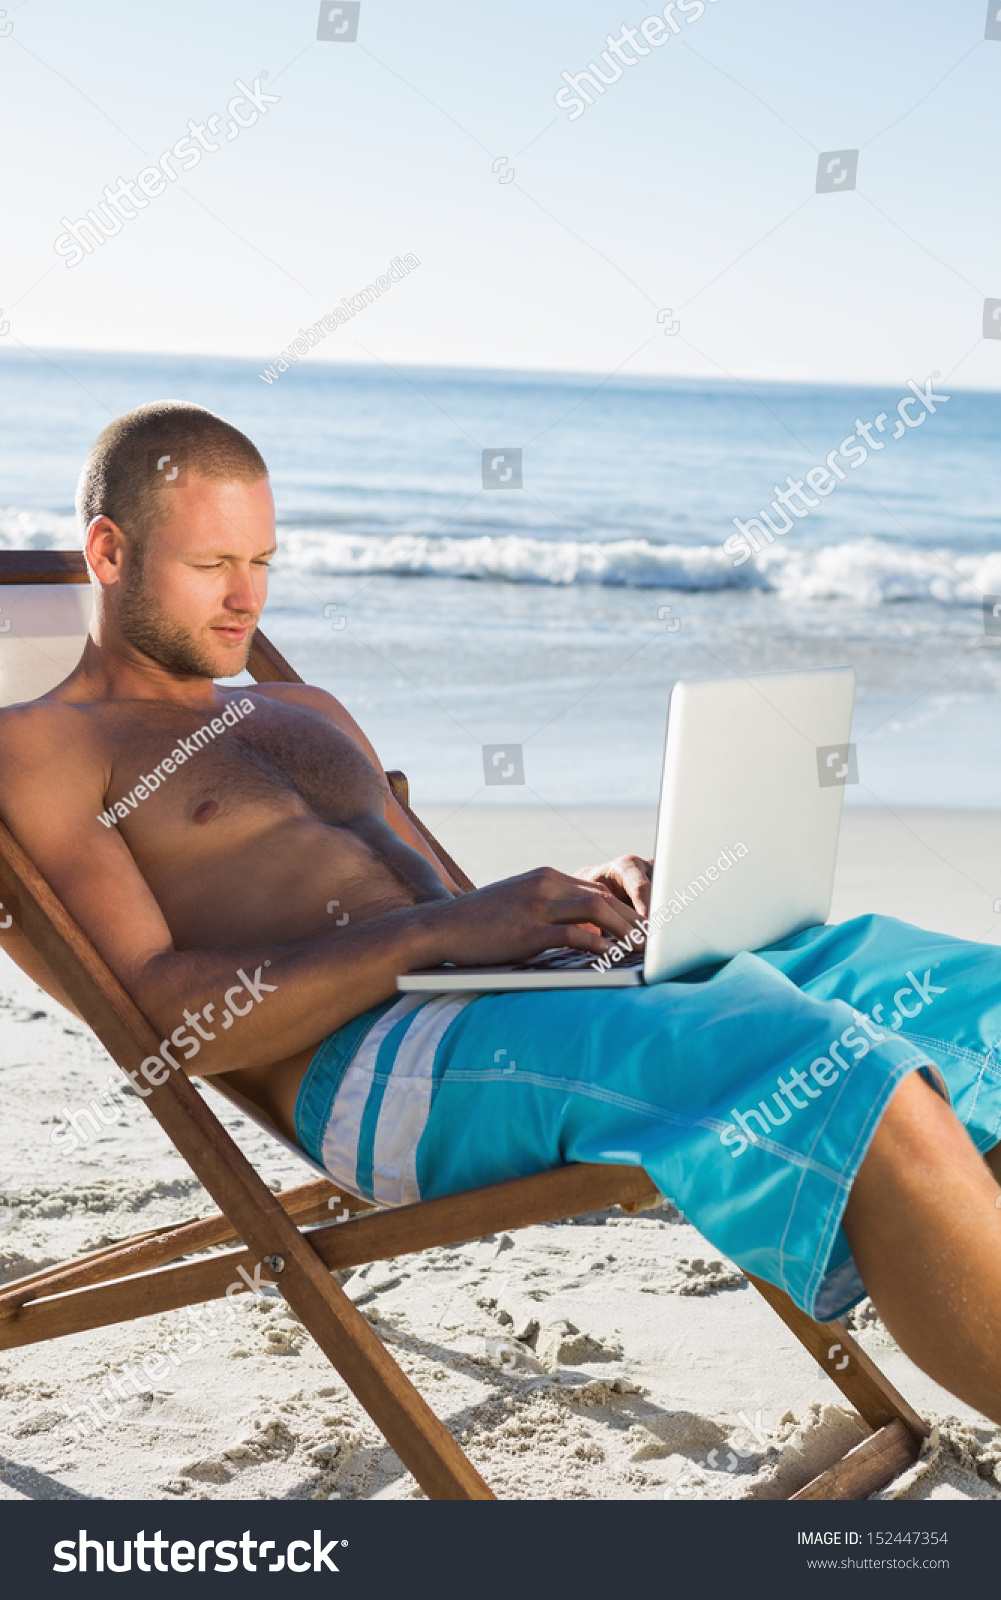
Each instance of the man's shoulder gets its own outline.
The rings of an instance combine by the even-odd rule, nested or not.
[[[329,692],[316,686],[300,682],[261,682],[246,686],[246,690],[236,689],[232,691],[234,696],[242,692],[265,695],[271,699],[288,701],[299,704],[329,702],[337,703]]]
[[[88,708],[79,703],[48,696],[0,708],[0,739],[5,744],[15,741],[27,741],[56,737],[72,728],[77,739],[88,739],[92,732],[92,719],[86,715]]]
[[[58,763],[62,766],[101,763],[102,741],[92,718],[86,714],[86,708],[80,704],[50,697],[43,698],[0,708],[0,767],[9,771],[23,765],[34,770]]]
[[[298,683],[269,682],[249,686],[253,695],[263,695],[268,701],[312,710],[326,717],[339,722],[349,715],[341,703],[328,691],[313,685]],[[236,690],[233,695],[237,695],[242,691]]]
[[[334,695],[324,689],[305,684],[266,683],[253,686],[253,692],[264,696],[272,703],[292,706],[319,714],[345,734],[366,754],[382,778],[382,767],[375,750],[364,731],[350,713]]]

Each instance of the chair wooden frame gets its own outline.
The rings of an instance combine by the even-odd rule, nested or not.
[[[488,1485],[394,1360],[375,1331],[331,1274],[339,1269],[618,1205],[633,1211],[657,1199],[653,1184],[640,1167],[578,1164],[403,1208],[381,1212],[337,1193],[333,1183],[320,1179],[276,1196],[269,1190],[188,1078],[173,1071],[145,1103],[220,1210],[215,1216],[148,1233],[15,1281],[0,1292],[0,1349],[26,1345],[219,1298],[245,1268],[263,1267],[331,1362],[430,1499],[493,1499]],[[155,1031],[5,826],[0,823],[0,901],[16,909],[19,926],[119,1067],[127,1073],[160,1048]],[[769,1282],[749,1279],[873,1430],[860,1445],[792,1497],[796,1499],[861,1499],[874,1492],[914,1460],[929,1429],[840,1323],[817,1324]],[[88,582],[83,556],[75,551],[0,552],[0,586]],[[248,666],[257,682],[302,682],[278,651],[258,632]],[[411,810],[405,776],[389,773],[392,789],[410,819],[463,889],[472,884]],[[184,1260],[195,1252],[238,1240],[235,1250]],[[348,1219],[330,1222],[334,1201]]]

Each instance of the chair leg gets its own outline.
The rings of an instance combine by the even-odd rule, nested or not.
[[[842,1391],[866,1422],[876,1431],[895,1421],[900,1421],[919,1443],[930,1431],[927,1424],[899,1393],[840,1322],[819,1324],[796,1307],[788,1295],[764,1280],[748,1275],[750,1281],[783,1320],[811,1356]]]
[[[896,1419],[878,1430],[850,1451],[830,1468],[819,1475],[790,1497],[791,1501],[824,1500],[858,1501],[866,1499],[890,1482],[915,1461],[920,1451],[920,1442],[901,1420]]]

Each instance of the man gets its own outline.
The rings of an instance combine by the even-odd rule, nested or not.
[[[708,977],[644,990],[437,997],[397,996],[398,973],[441,963],[491,964],[526,958],[556,944],[603,953],[649,910],[649,864],[634,856],[571,876],[545,868],[463,895],[390,794],[377,755],[349,713],[327,692],[304,686],[216,687],[242,670],[263,605],[275,542],[273,501],[264,462],[246,436],[201,408],[166,401],[125,415],[99,436],[81,475],[77,505],[96,597],[93,629],[77,668],[45,698],[0,713],[0,814],[164,1039],[141,1070],[151,1083],[172,1069],[224,1074],[347,1187],[394,1204],[579,1159],[638,1162],[722,1251],[787,1289],[810,1314],[833,1317],[867,1290],[902,1347],[952,1391],[1001,1422],[1001,1158],[1001,1064],[1001,950],[929,934],[878,917],[806,932],[768,951],[740,955]],[[54,997],[67,1001],[36,954],[12,939],[9,951]]]

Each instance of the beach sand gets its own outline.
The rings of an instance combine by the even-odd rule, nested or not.
[[[788,1495],[843,1452],[862,1433],[841,1395],[737,1271],[669,1207],[636,1216],[608,1213],[382,1263],[349,1276],[345,1286],[501,1498],[772,1498]],[[197,1330],[187,1312],[172,1313],[0,1355],[0,1498],[405,1498],[420,1492],[283,1302],[241,1294],[227,1311],[214,1302]],[[125,1097],[116,1120],[70,1155],[52,1144],[61,1110],[103,1095],[112,1064],[86,1031],[0,956],[0,1171],[0,1282],[141,1230],[176,1223],[214,1208],[135,1096]],[[833,917],[879,911],[967,937],[1001,943],[1001,816],[981,812],[875,811],[847,810]],[[652,844],[653,812],[638,808],[547,808],[495,804],[424,808],[425,819],[478,883],[544,862],[568,869]],[[865,1301],[850,1317],[860,1341],[911,1403],[937,1426],[920,1462],[883,1493],[883,1497],[1001,1499],[1001,1432],[913,1368]],[[299,1162],[213,1095],[223,1121],[272,1187],[288,1187],[310,1176]]]

